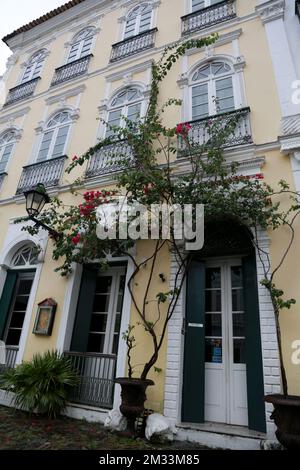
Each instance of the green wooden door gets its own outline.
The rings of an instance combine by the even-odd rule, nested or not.
[[[85,265],[83,269],[81,284],[74,327],[71,345],[71,350],[78,352],[86,352],[87,350],[89,330],[90,325],[97,280],[97,270]]]
[[[248,407],[248,413],[249,429],[262,432],[266,432],[265,410],[264,396],[263,370],[260,325],[259,308],[258,296],[257,277],[255,255],[251,255],[243,259],[243,272],[245,315],[245,323],[246,341],[245,348],[247,371],[247,385]]]
[[[204,422],[204,397],[205,375],[205,263],[194,260],[191,264],[188,275],[187,284],[186,319],[185,349],[184,354],[183,400],[182,405],[182,422],[188,422],[199,423]]]
[[[14,292],[16,284],[18,277],[18,273],[15,271],[8,271],[5,283],[1,297],[0,302],[0,339],[3,339],[4,332],[10,310]]]

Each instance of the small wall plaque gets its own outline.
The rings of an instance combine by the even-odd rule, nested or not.
[[[38,309],[34,326],[33,333],[38,335],[51,336],[54,320],[57,304],[53,299],[49,298],[44,300],[38,304]]]

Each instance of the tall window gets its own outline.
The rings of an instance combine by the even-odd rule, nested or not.
[[[21,81],[21,84],[25,83],[36,78],[40,76],[40,74],[42,67],[44,63],[47,52],[45,49],[39,51],[32,56],[27,64],[24,74]]]
[[[143,4],[130,11],[127,17],[124,34],[124,39],[134,36],[149,30],[151,26],[152,14],[152,9],[151,5],[147,4]]]
[[[108,114],[108,124],[114,126],[126,127],[126,118],[133,122],[137,119],[141,112],[142,95],[139,89],[131,87],[125,89],[118,93],[116,97],[112,100],[111,104],[111,108]],[[113,131],[108,127],[106,131],[106,137],[113,135]]]
[[[71,124],[71,120],[70,115],[68,111],[63,111],[58,113],[48,121],[41,142],[37,160],[38,162],[53,158],[56,158],[64,155],[66,147],[67,139],[70,129]]]
[[[7,131],[1,135],[0,136],[0,174],[6,171],[8,161],[12,153],[14,145],[16,141],[16,135],[14,131]]]
[[[207,7],[218,3],[224,0],[191,0],[192,2],[192,12],[194,12]]]
[[[192,120],[195,120],[203,118],[207,116],[231,111],[235,109],[234,95],[231,66],[224,62],[216,61],[201,67],[194,72],[191,79],[191,84]]]
[[[81,58],[90,54],[93,40],[93,37],[95,32],[95,28],[91,27],[84,30],[78,33],[73,39],[71,47],[67,61],[67,63],[70,63]]]

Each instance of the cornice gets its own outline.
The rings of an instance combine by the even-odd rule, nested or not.
[[[259,5],[255,9],[264,24],[280,19],[284,19],[285,4],[285,0],[271,0],[267,2]]]
[[[24,107],[26,108],[19,109],[8,114],[2,115],[0,115],[0,124],[1,124],[13,121],[16,119],[25,115],[28,114],[31,108],[29,107]]]
[[[58,94],[50,96],[44,100],[47,105],[52,105],[52,104],[64,101],[69,98],[72,97],[77,96],[82,93],[86,90],[86,86],[87,85],[83,84],[71,89],[68,89]]]

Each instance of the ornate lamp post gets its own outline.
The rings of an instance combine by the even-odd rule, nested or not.
[[[40,226],[49,232],[52,237],[56,240],[61,236],[60,234],[40,221],[36,218],[41,212],[45,204],[50,202],[50,197],[49,197],[43,184],[39,183],[36,187],[37,188],[24,192],[24,194],[26,201],[26,210],[29,216],[29,219],[39,226]]]

